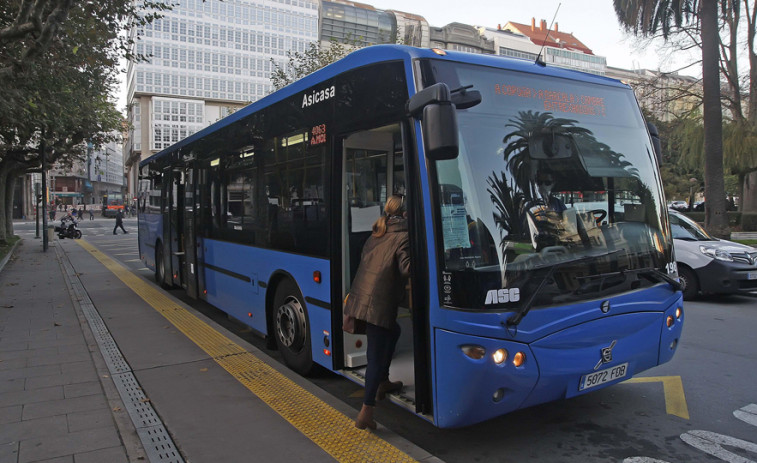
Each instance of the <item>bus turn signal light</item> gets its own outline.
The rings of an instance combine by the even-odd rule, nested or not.
[[[667,327],[672,327],[673,323],[674,325],[674,320],[673,316],[669,315],[668,317],[667,315],[666,323]]]
[[[679,321],[682,315],[682,309],[681,307],[677,307],[675,313],[676,320],[677,318]]]
[[[492,358],[496,365],[497,364],[502,364],[507,358],[508,354],[506,350],[501,348],[499,349],[498,349],[492,354]]]
[[[316,270],[316,271],[313,272],[313,279],[315,283],[320,284],[321,282],[321,272]]]
[[[515,367],[519,367],[522,366],[526,359],[526,355],[522,352],[518,352],[514,355],[512,363]]]

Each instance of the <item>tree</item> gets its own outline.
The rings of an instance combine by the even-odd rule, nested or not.
[[[622,25],[636,34],[646,36],[660,32],[666,40],[671,32],[688,25],[698,25],[698,37],[702,46],[704,146],[705,160],[705,196],[708,200],[705,207],[705,227],[715,236],[728,236],[729,232],[725,197],[723,173],[722,114],[720,98],[720,66],[719,59],[718,2],[711,0],[682,0],[678,1],[658,0],[613,0],[617,17]]]
[[[97,146],[108,140],[110,133],[123,127],[122,117],[109,97],[117,87],[118,60],[122,57],[143,58],[130,53],[134,39],[125,32],[135,24],[143,24],[156,18],[158,13],[143,13],[143,7],[161,11],[167,8],[162,4],[145,1],[140,5],[129,0],[117,0],[105,2],[74,2],[70,0],[14,0],[0,5],[0,75],[4,84],[0,87],[0,186],[0,237],[0,243],[13,233],[11,215],[12,185],[19,174],[39,169],[43,155],[50,166],[57,161],[70,163],[83,155],[85,141]],[[49,148],[42,153],[39,147],[44,145]]]
[[[291,50],[287,51],[287,61],[281,64],[272,58],[273,70],[271,74],[271,83],[276,91],[342,58],[359,47],[354,44],[346,44],[332,40],[329,44],[323,45],[318,41],[310,43],[303,53]]]

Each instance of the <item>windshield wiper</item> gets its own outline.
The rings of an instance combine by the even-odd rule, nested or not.
[[[558,262],[552,266],[540,282],[536,289],[532,293],[531,297],[527,303],[513,316],[506,321],[507,327],[517,326],[527,314],[530,310],[537,296],[545,284],[554,274],[558,268],[571,264],[576,264],[594,260],[599,258],[611,256],[626,251],[625,249],[619,249],[608,253],[583,256],[575,259]]]
[[[656,282],[666,282],[670,284],[674,291],[680,291],[684,288],[681,283],[666,273],[656,268],[648,268],[646,269],[642,269],[638,271],[639,275],[646,277],[648,280]]]

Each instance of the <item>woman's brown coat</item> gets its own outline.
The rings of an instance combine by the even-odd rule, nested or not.
[[[393,218],[388,221],[386,233],[380,237],[370,236],[363,249],[360,264],[350,290],[344,313],[378,326],[389,329],[393,328],[397,318],[398,306],[404,291],[404,283],[409,275],[410,268],[409,243],[406,220]]]

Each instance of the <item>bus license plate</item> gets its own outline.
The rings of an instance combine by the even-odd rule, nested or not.
[[[580,382],[579,389],[580,391],[594,387],[626,376],[628,368],[628,362],[620,365],[582,376]]]
[[[747,279],[750,280],[756,280],[757,278],[757,272],[748,272],[747,275]]]

